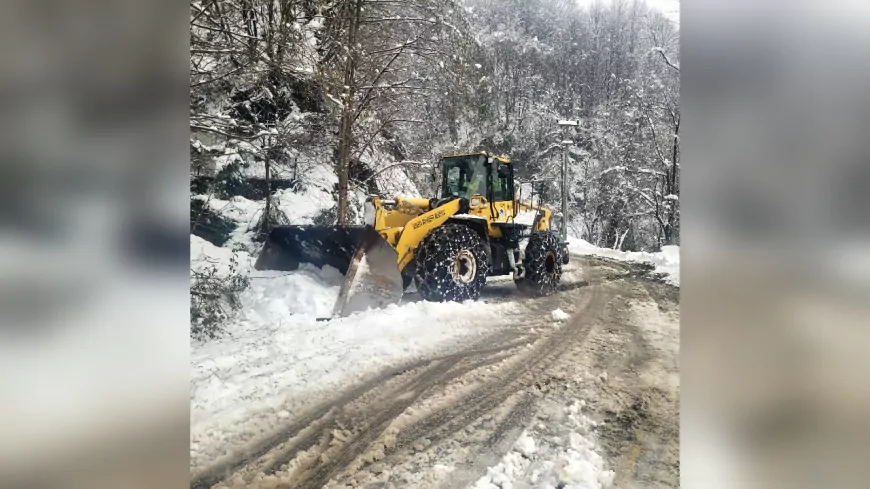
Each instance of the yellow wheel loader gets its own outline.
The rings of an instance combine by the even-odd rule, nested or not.
[[[566,247],[550,229],[552,212],[548,209],[517,201],[514,195],[513,167],[508,159],[479,153],[441,157],[442,180],[440,197],[430,199],[418,198],[370,196],[365,203],[365,226],[280,226],[272,230],[255,264],[257,270],[295,270],[303,263],[336,268],[346,276],[333,312],[333,317],[399,302],[412,281],[423,298],[432,301],[461,301],[478,299],[488,276],[512,275],[519,290],[534,295],[545,295],[555,291],[560,279]]]

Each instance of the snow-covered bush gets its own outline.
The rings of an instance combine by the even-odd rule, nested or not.
[[[321,210],[314,215],[312,220],[314,225],[323,226],[334,226],[337,222],[337,205],[329,208]],[[348,205],[348,223],[357,224],[361,223],[361,219],[362,217],[356,206],[352,205]]]
[[[229,274],[219,270],[217,265],[191,269],[190,304],[190,334],[192,339],[201,340],[219,337],[223,331],[223,325],[240,306],[239,294],[250,285],[249,277],[239,272],[239,263],[235,254],[231,259],[229,265]]]
[[[278,206],[274,204],[268,207],[268,212],[262,212],[256,224],[253,228],[255,232],[255,241],[261,242],[265,240],[273,227],[286,225],[290,224],[289,219],[285,212],[281,210]]]
[[[195,235],[217,246],[221,246],[227,242],[230,238],[232,233],[237,227],[237,223],[220,215],[210,208],[204,199],[195,196],[190,199],[190,224],[191,234]]]
[[[228,199],[234,196],[251,194],[252,190],[252,184],[242,175],[241,166],[241,162],[234,161],[224,166],[217,174],[214,181],[214,191],[216,196],[222,199]]]

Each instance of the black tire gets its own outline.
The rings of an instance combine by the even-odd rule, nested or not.
[[[415,279],[417,290],[425,300],[438,302],[474,300],[478,299],[485,284],[488,271],[486,244],[479,234],[467,226],[461,224],[449,223],[433,230],[421,243],[416,252],[417,265]]]
[[[558,286],[562,272],[562,257],[560,251],[558,238],[548,230],[544,232],[536,232],[532,234],[526,247],[524,263],[525,269],[525,277],[516,281],[516,285],[521,292],[534,296],[541,296],[548,295],[554,292]]]

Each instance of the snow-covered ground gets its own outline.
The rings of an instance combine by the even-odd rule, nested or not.
[[[251,287],[242,294],[242,308],[221,339],[192,344],[191,353],[191,467],[195,470],[203,468],[273,431],[289,418],[296,418],[306,409],[332,397],[339,391],[364,381],[388,369],[450,349],[497,326],[499,322],[488,320],[510,315],[513,304],[470,304],[418,302],[358,314],[330,321],[316,321],[318,317],[329,317],[343,278],[336,269],[305,267],[296,272],[251,272]],[[208,256],[220,255],[207,243],[196,243]]]
[[[487,474],[478,480],[470,489],[503,489],[515,487],[563,488],[568,489],[594,489],[610,487],[615,473],[607,468],[591,430],[598,423],[584,415],[585,401],[576,400],[563,407],[562,419],[546,423],[542,422],[524,431],[514,445],[498,464],[487,469]]]
[[[296,272],[255,271],[251,266],[253,256],[243,251],[235,253],[192,236],[191,251],[195,264],[216,263],[221,271],[234,255],[240,270],[251,278],[250,288],[241,294],[242,308],[226,327],[227,333],[221,339],[192,343],[190,396],[191,468],[194,475],[225,460],[234,459],[248,448],[285,427],[315,407],[334,399],[341,393],[421,359],[455,352],[468,343],[507,326],[523,313],[522,302],[480,303],[469,304],[416,302],[360,313],[346,318],[319,322],[316,318],[329,316],[343,278],[336,269],[305,266]],[[595,398],[579,392],[552,402],[553,408],[528,426],[513,448],[470,487],[478,488],[509,487],[606,487],[612,483],[614,464],[603,459],[597,413],[589,410],[580,398],[592,403]],[[572,255],[589,254],[634,261],[658,261],[660,272],[670,266],[678,272],[679,256],[676,249],[657,253],[624,253],[600,249],[572,240]],[[665,336],[665,319],[647,322],[658,348],[673,350],[675,344]],[[558,325],[566,325],[573,312],[562,304],[549,309],[548,320]],[[678,389],[678,378],[667,384]]]
[[[569,236],[569,254],[574,255],[591,255],[602,256],[619,260],[635,262],[645,262],[653,264],[656,272],[665,275],[665,281],[675,286],[680,286],[680,250],[678,246],[664,246],[660,252],[653,253],[645,252],[629,252],[597,247],[584,240]]]
[[[251,255],[214,246],[195,236],[191,236],[191,258],[195,268],[215,264],[220,272],[226,271],[231,257],[236,256],[239,271],[251,277],[251,287],[241,295],[242,306],[222,339],[192,344],[190,397],[191,405],[191,467],[198,470],[238,451],[274,430],[289,418],[293,418],[339,391],[360,383],[390,368],[446,351],[475,336],[489,332],[498,321],[487,320],[508,316],[514,304],[468,304],[416,302],[323,322],[316,319],[330,316],[343,277],[338,271],[327,267],[322,270],[309,266],[292,273],[253,271]],[[631,253],[597,248],[575,238],[571,243],[571,254],[595,254],[623,260],[651,262],[674,283],[679,284],[679,256],[677,247],[668,247],[660,253]],[[548,460],[571,460],[585,441],[567,437],[564,446],[553,445]],[[522,473],[530,478],[535,470],[556,474],[555,464],[534,465],[529,458],[523,458],[530,470]],[[237,198],[238,220],[247,218],[252,207]],[[504,467],[502,472],[513,474],[519,469],[514,465]],[[555,310],[554,319],[561,320],[564,313]],[[567,483],[571,477],[566,476],[559,479]]]

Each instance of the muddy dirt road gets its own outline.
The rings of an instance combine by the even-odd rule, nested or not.
[[[509,478],[513,487],[559,486],[579,477],[592,477],[604,484],[624,488],[679,487],[679,290],[652,277],[650,267],[592,257],[573,257],[558,293],[538,300],[519,297],[511,282],[493,282],[486,287],[484,301],[518,301],[523,307],[497,333],[450,355],[408,365],[328,401],[257,444],[235,460],[193,475],[191,488],[228,487],[284,488],[358,487],[369,488],[412,487],[418,488],[499,487]],[[520,437],[538,440],[533,449],[509,458]],[[600,473],[590,474],[588,468],[595,467]]]

